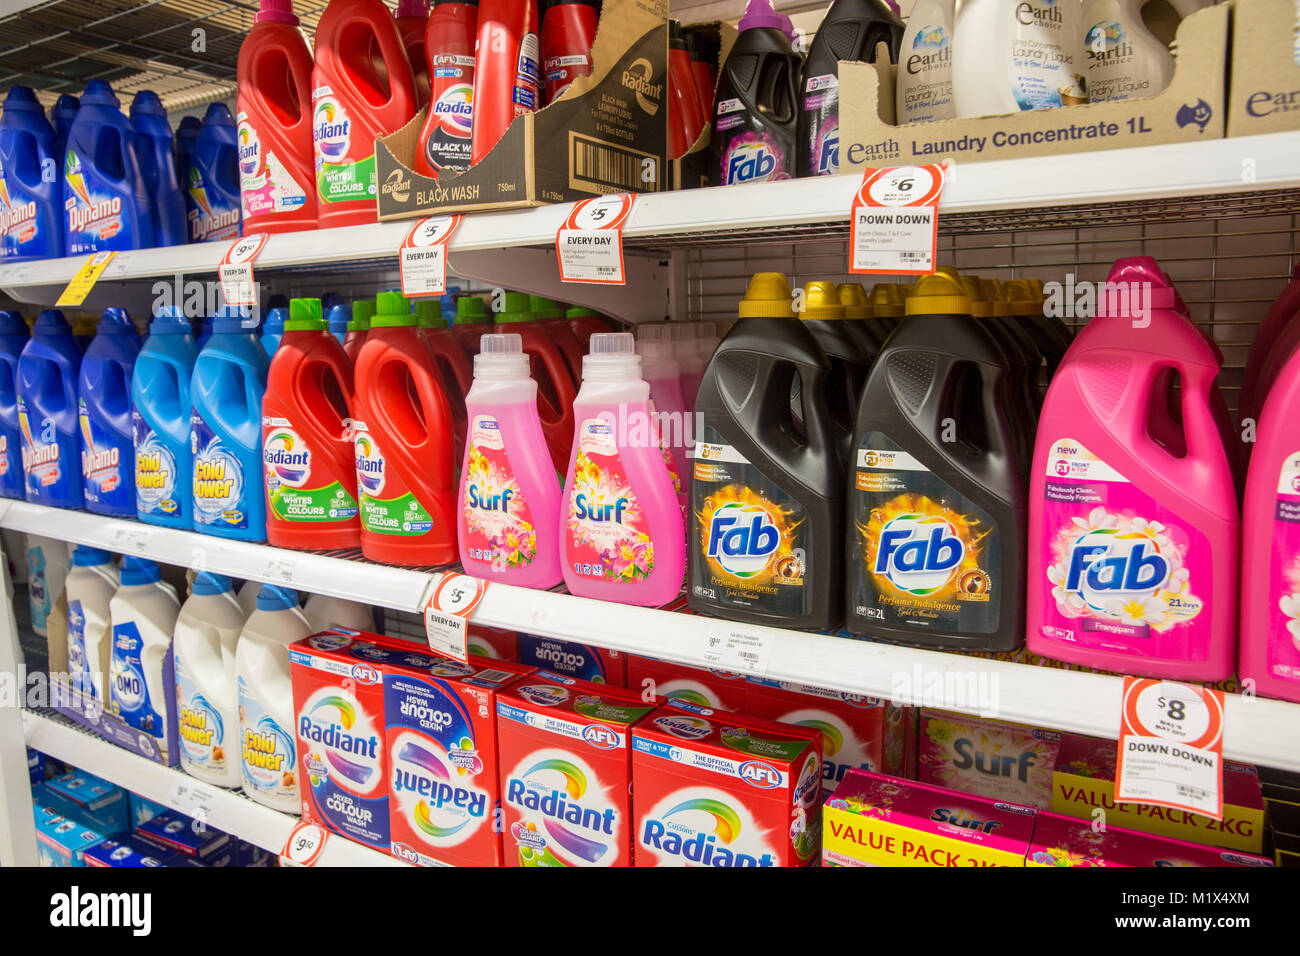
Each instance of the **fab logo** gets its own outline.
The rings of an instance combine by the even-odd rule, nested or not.
[[[341,104],[332,98],[323,98],[316,106],[313,131],[316,148],[319,156],[327,163],[337,163],[346,157],[350,143],[350,120]]]
[[[1137,531],[1124,532],[1114,528],[1097,528],[1077,539],[1071,548],[1064,590],[1077,594],[1093,609],[1102,610],[1114,602],[1153,596],[1162,589],[1170,577],[1171,563],[1160,551],[1159,545],[1152,537]]]
[[[839,149],[838,124],[824,127],[821,133],[821,140],[817,149],[816,162],[817,175],[829,175],[836,174],[839,169]]]
[[[311,452],[304,439],[291,429],[276,429],[269,434],[264,447],[264,459],[268,479],[273,478],[282,484],[296,488],[305,485],[310,475]]]
[[[766,569],[776,553],[781,540],[780,532],[770,513],[760,505],[731,502],[718,508],[710,519],[707,553],[729,573],[740,578],[753,577]]]
[[[901,590],[918,595],[930,594],[946,586],[951,580],[965,556],[965,545],[952,524],[942,517],[909,512],[893,518],[882,528],[873,573],[883,576]]]
[[[735,147],[728,157],[725,172],[725,184],[753,182],[766,182],[773,178],[778,166],[778,158],[765,142],[744,142]]]

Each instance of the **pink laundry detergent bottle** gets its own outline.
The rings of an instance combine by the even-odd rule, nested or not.
[[[1276,353],[1275,346],[1288,327],[1298,325],[1291,320],[1300,312],[1300,260],[1292,269],[1292,279],[1275,301],[1260,324],[1248,354],[1238,406],[1241,419],[1257,418],[1265,401],[1268,389],[1264,373],[1265,368]],[[1290,353],[1284,351],[1281,357],[1285,360]]]
[[[1150,289],[1147,309],[1132,295],[1127,308],[1117,306],[1116,297],[1102,296],[1098,317],[1077,336],[1051,383],[1040,419],[1031,477],[1029,534],[1027,640],[1029,650],[1047,657],[1106,670],[1176,679],[1217,680],[1230,676],[1233,664],[1240,523],[1231,467],[1214,409],[1213,388],[1220,367],[1213,347],[1176,307],[1176,294],[1152,258],[1119,259],[1106,280],[1114,286]],[[1176,420],[1169,410],[1170,370],[1177,373],[1179,404]],[[1181,423],[1180,434],[1171,434],[1174,420]]]

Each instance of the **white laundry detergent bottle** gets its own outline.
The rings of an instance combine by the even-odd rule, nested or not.
[[[246,619],[256,610],[257,599],[262,587],[262,582],[249,579],[243,582],[237,593],[237,597]]]
[[[69,567],[69,550],[67,544],[60,540],[30,534],[27,539],[27,578],[32,630],[41,637],[47,636],[47,619],[64,586]]]
[[[913,122],[949,119],[954,116],[952,64],[954,0],[918,0],[908,19],[898,59],[896,94],[896,116],[898,125]]]
[[[110,673],[110,709],[130,727],[154,737],[166,757],[166,740],[175,738],[167,729],[175,727],[175,706],[171,696],[173,669],[170,651],[180,604],[174,587],[161,580],[161,568],[153,560],[126,555],[119,576],[119,586],[110,603],[112,629]]]
[[[175,630],[174,661],[178,707],[179,754],[183,768],[196,778],[222,787],[235,788],[241,785],[239,704],[236,683],[236,648],[246,619],[228,576],[200,571],[191,585],[191,595],[181,607]]]
[[[1084,0],[1082,23],[1088,94],[1090,103],[1148,97],[1161,92],[1171,80],[1174,72],[1174,56],[1168,45],[1149,28],[1144,19],[1143,8],[1151,4],[1153,0]],[[1195,11],[1197,0],[1182,0],[1171,8],[1183,16]]]
[[[74,549],[71,567],[66,578],[68,671],[73,687],[102,705],[106,701],[107,669],[111,653],[110,603],[119,586],[119,571],[109,551],[87,546],[79,546]]]
[[[313,633],[337,627],[342,627],[369,632],[373,632],[376,628],[373,610],[370,606],[328,595],[316,593],[309,596],[303,609]]]

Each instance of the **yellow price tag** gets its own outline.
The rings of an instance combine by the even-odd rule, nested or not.
[[[56,303],[56,307],[73,307],[80,306],[88,296],[98,279],[114,256],[114,250],[92,254],[69,282]]]

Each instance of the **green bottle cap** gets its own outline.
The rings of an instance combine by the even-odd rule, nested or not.
[[[327,329],[328,325],[322,313],[322,304],[319,298],[295,298],[290,300],[289,309],[289,316],[284,325],[284,331],[306,330],[315,331]]]
[[[563,311],[560,306],[555,300],[543,297],[529,295],[529,307],[537,320],[551,320],[563,318]]]
[[[372,328],[393,327],[415,327],[417,319],[410,313],[409,306],[403,296],[397,292],[381,292],[376,296],[375,313],[370,322]]]
[[[375,311],[375,305],[374,300],[368,299],[353,300],[352,307],[352,317],[348,325],[348,332],[360,331],[364,332],[368,330]]]
[[[502,298],[502,309],[496,313],[495,320],[496,324],[527,322],[534,321],[536,317],[530,309],[530,298],[526,293],[516,292],[505,292]]]
[[[435,298],[422,298],[414,301],[414,313],[417,319],[418,327],[422,329],[445,329],[447,326],[442,314],[440,301]]]
[[[488,315],[483,300],[476,296],[465,296],[458,299],[456,303],[457,309],[453,324],[460,325],[483,324],[490,324],[491,320]]]

